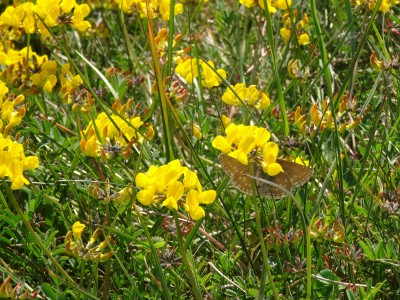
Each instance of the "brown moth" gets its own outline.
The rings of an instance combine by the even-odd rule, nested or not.
[[[288,196],[286,192],[276,187],[261,181],[252,178],[249,164],[245,165],[233,158],[223,153],[219,158],[222,167],[227,174],[230,175],[233,183],[239,190],[245,194],[250,195],[252,194],[252,181],[255,180],[255,184],[257,188],[258,192],[261,196],[271,197],[275,199],[279,199],[283,197]],[[254,169],[253,176],[270,181],[280,186],[290,192],[294,189],[303,185],[310,179],[313,174],[313,169],[296,163],[280,159],[276,161],[281,165],[284,172],[282,172],[275,176],[270,176],[263,172],[260,165],[255,162],[253,166]]]

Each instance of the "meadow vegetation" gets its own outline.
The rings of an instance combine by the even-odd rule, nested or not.
[[[3,1],[0,7],[0,298],[17,299],[400,299],[400,137],[399,133],[400,109],[399,92],[400,0],[229,0],[225,1],[189,0],[59,0]]]

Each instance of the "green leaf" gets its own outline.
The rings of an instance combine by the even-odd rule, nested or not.
[[[353,291],[349,289],[346,289],[346,295],[349,300],[356,300],[356,297]]]
[[[59,298],[61,294],[56,292],[49,283],[43,283],[41,286],[44,294],[50,299],[59,299]]]
[[[316,279],[318,280],[314,282],[314,290],[318,296],[323,298],[326,299],[337,299],[339,292],[338,285],[334,283],[329,282],[322,280]],[[327,270],[323,270],[318,274],[322,277],[331,280],[337,281],[340,279],[330,270],[325,269]]]
[[[376,259],[375,255],[372,248],[368,245],[362,241],[359,241],[359,243],[360,247],[361,247],[368,258],[373,260]]]

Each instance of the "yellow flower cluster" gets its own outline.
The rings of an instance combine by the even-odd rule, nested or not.
[[[267,109],[270,105],[270,99],[268,93],[264,93],[262,90],[258,91],[255,85],[253,85],[246,87],[244,83],[240,83],[233,86],[231,85],[222,96],[222,101],[227,104],[233,106],[238,106],[247,105],[252,106],[259,109]]]
[[[263,9],[265,9],[264,2],[265,1],[266,1],[268,6],[269,12],[273,13],[277,12],[277,9],[283,10],[287,10],[291,5],[291,0],[240,0],[240,3],[244,5],[249,8],[256,6],[257,4]]]
[[[120,155],[125,158],[129,157],[133,143],[137,142],[142,142],[144,138],[142,134],[137,130],[144,124],[140,117],[130,117],[122,110],[120,110],[120,115],[113,114],[108,115],[104,112],[100,113],[95,120],[90,123],[85,130],[82,131],[82,136],[80,144],[80,148],[84,155],[92,157],[96,157],[101,156],[104,160],[114,155]],[[146,138],[150,139],[154,137],[154,132],[152,127],[148,125],[146,136]]]
[[[292,30],[295,29],[295,36],[297,37],[297,41],[299,45],[306,45],[310,43],[309,35],[304,30],[310,22],[306,13],[303,14],[303,18],[294,26],[293,21],[297,19],[298,12],[294,9],[292,16],[289,11],[285,12],[282,17],[282,21],[284,25],[280,30],[280,34],[286,43],[288,43],[290,39],[292,34]]]
[[[0,128],[0,132],[6,137],[8,137],[10,132],[12,128],[20,124],[23,117],[25,116],[27,103],[22,103],[25,99],[24,95],[20,94],[16,98],[14,94],[10,94],[6,99],[6,94],[8,93],[8,89],[4,83],[0,81],[0,105],[1,111]]]
[[[6,52],[0,52],[0,65],[5,65],[6,67],[2,72],[0,78],[8,84],[21,88],[28,87],[31,93],[39,93],[38,87],[42,88],[44,91],[51,92],[57,81],[56,73],[57,67],[56,61],[49,61],[47,55],[39,56],[30,47],[26,47],[20,50],[16,50],[10,49]]]
[[[203,87],[208,88],[219,86],[222,81],[221,78],[226,79],[226,72],[222,69],[218,69],[214,71],[214,63],[211,61],[205,62],[199,59],[198,63],[201,68],[201,82]],[[189,84],[193,84],[193,79],[199,77],[199,71],[197,66],[197,60],[190,57],[182,58],[177,61],[177,65],[175,69],[175,73],[179,75]]]
[[[137,187],[142,188],[137,194],[137,200],[144,205],[149,205],[161,202],[161,205],[171,209],[178,210],[178,206],[183,207],[190,215],[193,220],[199,220],[205,216],[205,211],[199,204],[210,204],[214,202],[216,197],[216,192],[212,190],[203,191],[201,183],[198,179],[197,174],[186,167],[181,166],[179,160],[175,160],[165,165],[158,167],[152,165],[146,173],[138,173],[135,179]]]
[[[351,3],[354,6],[359,6],[364,5],[368,7],[371,11],[374,10],[378,1],[376,0],[352,0]],[[394,5],[395,5],[400,3],[400,1],[398,0],[383,0],[380,5],[379,10],[380,11],[384,13],[388,12],[393,4]]]
[[[158,18],[158,17],[165,21],[169,20],[170,16],[170,0],[149,0],[149,13],[150,19]],[[115,2],[123,12],[130,13],[135,9],[139,12],[141,18],[147,18],[147,8],[146,1],[142,0],[114,0]],[[182,14],[183,10],[183,5],[179,3],[174,5],[174,15]]]
[[[14,190],[21,189],[25,184],[29,184],[29,182],[23,175],[24,169],[34,169],[38,167],[39,161],[36,156],[25,156],[23,145],[15,141],[12,141],[9,135],[12,128],[20,123],[26,112],[26,105],[21,103],[25,100],[23,95],[19,95],[15,98],[12,94],[7,97],[8,89],[3,82],[0,81],[0,106],[1,110],[0,129],[0,178],[9,178],[12,183],[11,188]]]
[[[328,99],[324,99],[322,106],[322,112],[318,107],[316,103],[314,103],[309,112],[310,118],[308,130],[312,136],[318,131],[322,132],[326,129],[334,129],[335,127],[332,111],[329,108],[329,103]],[[336,114],[337,120],[338,131],[342,133],[346,130],[352,129],[356,127],[360,124],[361,120],[361,116],[356,116],[355,118],[351,118],[351,121],[347,122],[346,120],[340,121],[342,117],[349,109],[349,94],[347,93],[343,98],[339,105],[338,110]],[[307,120],[306,116],[301,113],[300,107],[297,107],[296,111],[294,114],[294,121],[297,126],[302,134],[306,134],[307,130]],[[357,104],[353,103],[350,105],[354,108]]]
[[[15,190],[20,189],[27,183],[28,186],[29,182],[23,175],[24,169],[34,169],[38,167],[39,161],[37,156],[30,156],[26,157],[24,154],[24,150],[23,145],[11,140],[10,137],[5,137],[0,133],[0,178],[8,177],[12,181],[11,189]]]
[[[232,123],[225,129],[226,137],[218,136],[213,140],[212,145],[215,148],[223,152],[222,153],[234,158],[244,165],[248,165],[249,161],[257,162],[262,168],[263,172],[268,174],[270,176],[274,176],[284,171],[283,170],[280,164],[276,162],[277,157],[279,152],[279,148],[277,144],[269,141],[270,137],[270,132],[263,128],[252,125],[246,126],[242,124],[238,125]]]
[[[75,257],[79,257],[85,260],[90,260],[94,262],[103,262],[109,260],[113,255],[112,251],[103,254],[102,252],[111,240],[111,238],[109,235],[104,241],[100,243],[96,246],[93,246],[97,239],[99,233],[99,229],[97,228],[91,237],[85,247],[81,237],[84,230],[86,226],[78,221],[74,223],[72,227],[72,231],[68,231],[64,239],[65,247],[67,254]]]
[[[73,28],[81,32],[85,31],[91,26],[89,22],[83,19],[90,14],[90,8],[88,4],[84,4],[78,5],[75,0],[37,0],[36,4],[32,2],[27,2],[19,4],[15,6],[8,6],[4,12],[0,15],[0,26],[8,26],[17,30],[23,29],[28,34],[39,33],[45,37],[49,37],[51,33],[47,30],[46,26],[50,28],[60,25],[62,23],[70,25]]]

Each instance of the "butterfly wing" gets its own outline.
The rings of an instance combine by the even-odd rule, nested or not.
[[[254,165],[254,177],[258,177],[272,182],[282,187],[290,192],[295,188],[301,186],[311,178],[313,171],[311,168],[289,161],[277,159],[277,161],[282,167],[284,171],[274,176],[270,176],[262,171],[261,167],[257,164]],[[248,175],[251,175],[250,167],[241,163],[235,159],[225,154],[222,154],[219,159],[222,167],[227,174],[231,176],[233,184],[242,192],[248,195],[252,195],[252,183],[253,179]],[[273,198],[277,200],[287,196],[286,192],[279,188],[266,183],[262,181],[256,181],[256,186],[260,195]]]
[[[258,190],[261,196],[262,195],[268,197],[272,197],[273,199],[278,200],[288,195],[287,194],[284,190],[283,190],[277,187],[271,185],[264,182],[258,181],[259,183]],[[282,187],[288,191],[291,192],[293,188],[292,183],[289,177],[285,172],[282,172],[274,176],[270,176],[264,173],[263,172],[261,178],[272,182]]]
[[[277,175],[278,176],[282,174],[286,174],[290,181],[293,189],[301,186],[307,182],[311,177],[313,174],[313,169],[303,165],[298,164],[294,162],[286,161],[288,160],[277,159],[277,161],[282,167],[284,171],[284,172]]]
[[[227,174],[230,175],[233,183],[241,192],[248,195],[252,194],[252,179],[244,174],[250,175],[250,167],[241,163],[235,159],[223,153],[219,158],[222,167]]]

